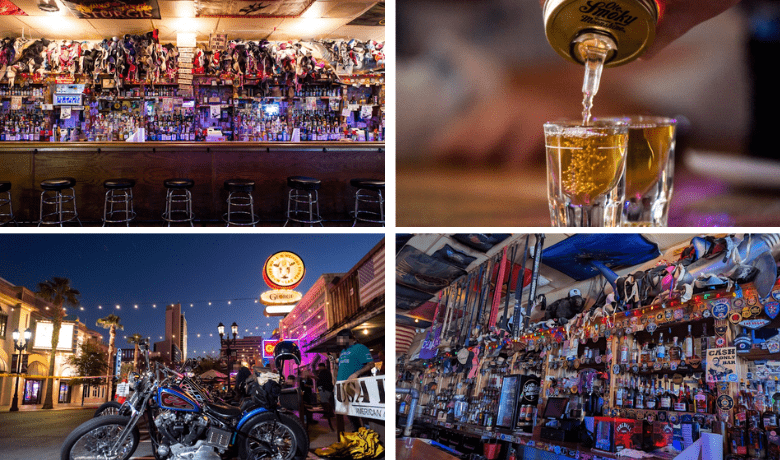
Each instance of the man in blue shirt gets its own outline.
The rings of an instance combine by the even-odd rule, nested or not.
[[[348,347],[342,351],[339,357],[339,364],[337,376],[337,381],[347,380],[357,378],[369,371],[374,367],[374,362],[369,349],[365,345],[359,344],[349,328],[340,331],[337,335],[337,345]],[[362,424],[360,417],[348,416],[354,427],[354,431],[357,431]]]
[[[374,362],[369,349],[365,345],[359,344],[350,329],[344,329],[337,334],[337,342],[339,346],[348,346],[341,353],[339,357],[339,366],[337,376],[337,381],[347,380],[359,377],[374,367]]]

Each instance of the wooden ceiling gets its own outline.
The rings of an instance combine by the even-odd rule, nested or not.
[[[384,41],[385,31],[383,26],[356,26],[347,24],[367,11],[378,2],[371,0],[351,0],[347,1],[317,0],[298,18],[196,18],[194,1],[158,0],[161,19],[79,19],[59,0],[55,0],[60,8],[58,13],[46,13],[37,7],[38,0],[11,0],[29,16],[0,16],[0,37],[17,37],[22,36],[34,38],[85,40],[99,40],[117,35],[145,33],[157,28],[161,42],[175,42],[177,32],[196,32],[199,40],[207,41],[210,34],[219,33],[227,34],[229,39],[265,39],[270,41],[326,39],[351,39]]]

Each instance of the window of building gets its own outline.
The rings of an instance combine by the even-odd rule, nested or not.
[[[71,403],[71,384],[67,381],[61,381],[59,391],[58,403]]]
[[[3,312],[0,311],[0,338],[5,339],[6,337],[6,332],[8,319],[8,315]]]

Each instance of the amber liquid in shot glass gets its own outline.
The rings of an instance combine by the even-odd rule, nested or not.
[[[625,160],[628,135],[626,125],[621,123],[595,121],[588,126],[580,126],[578,121],[565,121],[544,124],[547,161],[548,185],[548,196],[552,226],[579,227],[601,226],[612,227],[621,225],[621,209],[625,194]]]

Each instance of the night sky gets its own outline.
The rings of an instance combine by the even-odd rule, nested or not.
[[[280,317],[265,318],[262,304],[254,302],[267,287],[262,279],[262,267],[267,257],[281,250],[291,251],[301,256],[306,268],[305,277],[296,290],[305,294],[322,273],[348,272],[384,235],[365,234],[337,235],[315,234],[284,235],[252,234],[49,234],[40,235],[14,234],[0,236],[0,276],[12,284],[37,291],[37,283],[56,277],[70,278],[72,288],[80,291],[82,309],[69,309],[69,314],[75,314],[90,328],[103,334],[104,340],[108,343],[108,330],[96,326],[96,320],[113,313],[120,317],[125,330],[117,332],[117,347],[132,348],[123,338],[138,333],[151,338],[152,343],[160,340],[165,328],[165,305],[180,302],[188,324],[188,358],[215,354],[219,351],[218,322],[225,324],[227,333],[234,320],[239,326],[239,336],[269,336],[278,325]]]

